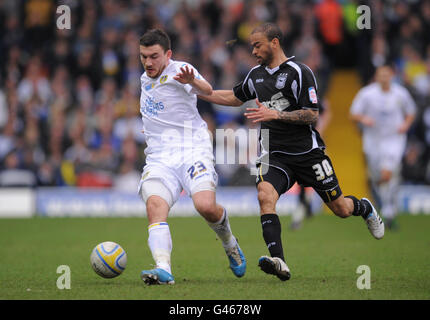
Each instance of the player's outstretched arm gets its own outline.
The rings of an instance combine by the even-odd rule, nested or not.
[[[280,111],[268,108],[257,100],[256,99],[257,108],[248,108],[246,109],[248,112],[244,114],[248,119],[252,119],[254,123],[265,121],[278,120],[293,124],[302,124],[306,125],[311,124],[315,124],[318,119],[319,112],[317,110],[305,109],[292,111],[290,112]]]
[[[237,98],[232,90],[213,90],[211,95],[198,95],[198,99],[199,98],[206,101],[220,105],[229,106],[240,106],[244,103],[243,102]]]
[[[194,70],[192,68],[188,68],[188,66],[187,66],[179,68],[181,72],[180,72],[175,76],[174,77],[175,80],[183,84],[190,84],[197,93],[200,94],[208,95],[212,94],[212,87],[206,80],[202,79],[197,79],[194,74]]]

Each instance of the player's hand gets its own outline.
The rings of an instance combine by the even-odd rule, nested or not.
[[[368,127],[372,127],[376,124],[375,123],[374,119],[366,116],[365,117],[364,115],[360,121],[361,124]]]
[[[397,130],[397,131],[399,134],[403,134],[407,132],[409,129],[409,124],[407,123],[403,123]]]
[[[188,68],[188,67],[186,64],[185,67],[181,67],[180,69],[182,71],[180,72],[174,76],[174,79],[179,82],[183,84],[187,84],[192,83],[195,78],[194,71],[192,68]]]
[[[245,110],[250,111],[243,114],[249,119],[253,119],[252,123],[256,123],[264,121],[270,121],[278,118],[278,114],[276,110],[273,110],[268,108],[261,103],[256,99],[257,108],[248,108]]]

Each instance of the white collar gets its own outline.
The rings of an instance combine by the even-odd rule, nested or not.
[[[265,69],[270,75],[272,75],[277,71],[279,70],[280,65],[276,66],[275,68],[271,69],[267,66],[266,65]],[[295,56],[290,56],[292,57],[287,57],[287,61],[289,61],[291,59],[295,58]]]

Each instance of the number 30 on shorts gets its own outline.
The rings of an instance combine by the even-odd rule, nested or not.
[[[321,164],[318,163],[312,166],[313,170],[314,169],[316,176],[316,180],[319,181],[323,180],[327,177],[333,174],[333,169],[328,160],[326,159],[322,161]]]
[[[198,175],[198,174],[203,172],[207,170],[205,166],[201,161],[196,161],[190,168],[189,167],[187,171],[190,175],[191,180],[192,179]]]

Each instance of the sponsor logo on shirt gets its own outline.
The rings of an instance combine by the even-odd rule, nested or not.
[[[164,109],[164,105],[163,102],[156,102],[154,98],[152,97],[147,97],[145,101],[141,106],[141,113],[144,114],[149,117],[153,117],[158,115],[158,111],[162,110]]]
[[[149,84],[145,86],[145,90],[148,91],[152,89],[153,87],[154,89],[155,83],[150,83],[152,84]]]
[[[260,79],[256,79],[256,83],[260,83],[264,81],[264,79],[262,78],[258,78]]]
[[[288,108],[290,105],[289,101],[283,96],[282,92],[278,92],[278,93],[272,96],[270,101],[265,101],[261,103],[270,109],[275,109],[279,111],[282,111]]]
[[[316,91],[314,87],[309,87],[308,91],[309,93],[309,97],[310,101],[314,104],[316,104],[318,100],[317,101],[317,96]]]

